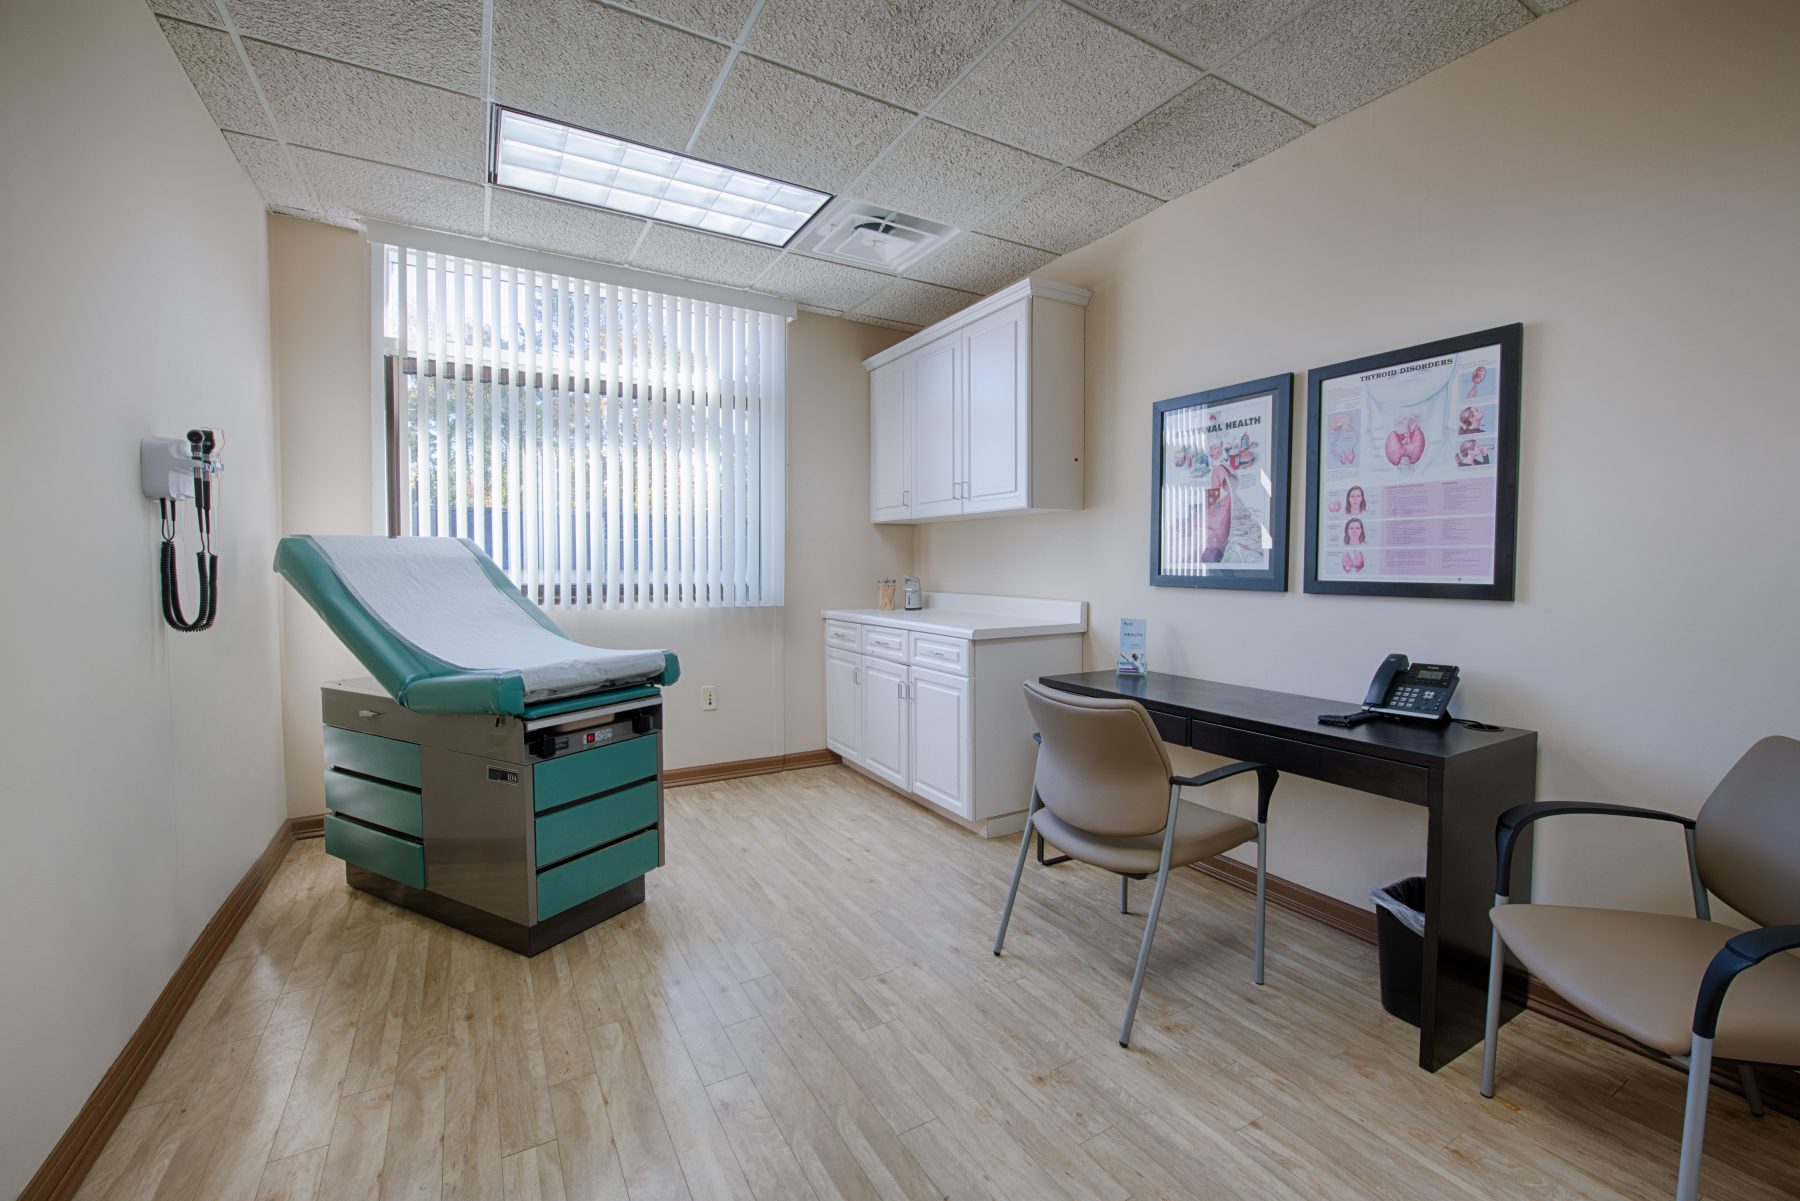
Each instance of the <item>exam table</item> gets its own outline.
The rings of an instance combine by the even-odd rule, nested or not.
[[[525,955],[534,955],[643,901],[645,875],[663,862],[661,775],[662,688],[679,678],[677,657],[663,650],[607,650],[573,641],[472,542],[458,539],[299,535],[280,540],[274,565],[370,673],[371,678],[326,684],[323,693],[326,853],[344,859],[349,884]]]

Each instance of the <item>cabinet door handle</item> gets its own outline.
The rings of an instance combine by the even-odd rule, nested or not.
[[[860,668],[853,668],[853,685],[860,685]]]
[[[902,496],[902,507],[911,508],[910,489],[903,489]]]

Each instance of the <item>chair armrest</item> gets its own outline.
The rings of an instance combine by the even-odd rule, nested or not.
[[[1201,787],[1245,772],[1254,771],[1258,777],[1258,795],[1257,818],[1258,823],[1266,822],[1268,807],[1279,776],[1278,770],[1270,766],[1252,762],[1239,762],[1191,777],[1172,777],[1170,784],[1183,787]]]
[[[1699,990],[1692,1031],[1697,1036],[1710,1039],[1715,1036],[1718,1019],[1728,989],[1739,974],[1777,953],[1800,948],[1800,924],[1755,929],[1734,936],[1715,955],[1707,967]]]
[[[1511,866],[1518,836],[1531,823],[1546,817],[1581,814],[1632,817],[1674,822],[1691,829],[1696,825],[1695,819],[1657,810],[1607,804],[1571,802],[1533,802],[1515,806],[1505,811],[1498,820],[1496,835],[1497,847],[1496,896],[1509,897]]]

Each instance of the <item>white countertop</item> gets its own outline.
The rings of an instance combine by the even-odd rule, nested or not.
[[[910,630],[972,640],[985,640],[1083,633],[1087,628],[1087,602],[1079,601],[941,593],[924,593],[925,608],[919,610],[829,609],[821,613],[826,619]]]

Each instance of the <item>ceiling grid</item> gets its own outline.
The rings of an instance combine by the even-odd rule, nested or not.
[[[1566,4],[1569,0],[911,0],[903,5],[837,0],[280,0],[148,0],[201,97],[271,209],[341,224],[402,223],[777,295],[810,309],[910,330],[929,323],[1366,103]],[[485,182],[489,115],[496,103],[940,222],[964,231],[901,273],[876,271],[506,189]],[[609,61],[635,64],[630,72],[595,67]]]

